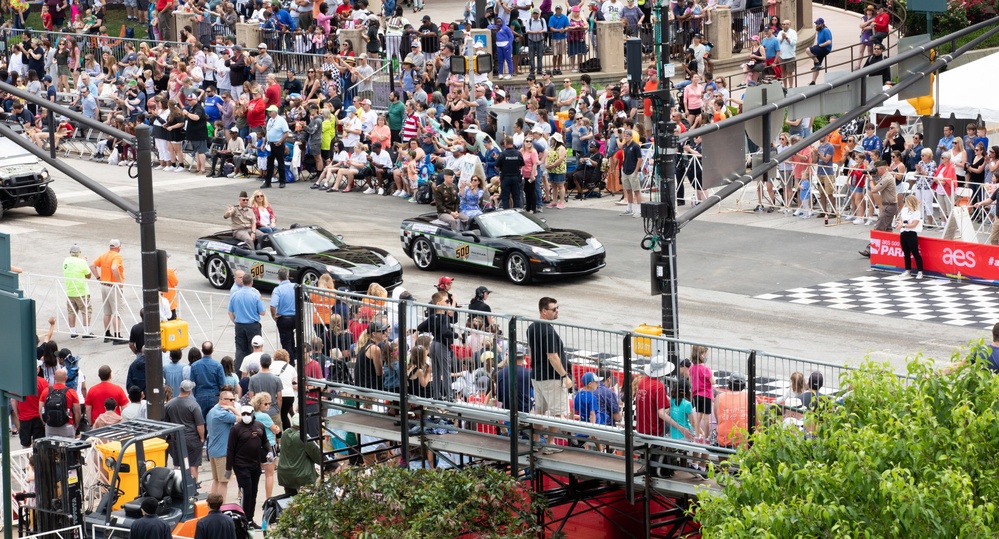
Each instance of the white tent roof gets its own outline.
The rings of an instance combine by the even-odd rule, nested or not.
[[[975,88],[981,88],[984,74],[991,73],[999,73],[999,53],[993,53],[980,59],[947,71],[940,76],[940,93],[935,97],[939,105],[940,116],[945,118],[953,115],[960,119],[972,119],[980,116],[985,121],[991,123],[999,123],[999,100],[994,99],[988,92],[974,91]],[[872,110],[873,113],[885,115],[899,114],[907,116],[918,116],[912,106],[906,101],[892,97],[880,106]]]

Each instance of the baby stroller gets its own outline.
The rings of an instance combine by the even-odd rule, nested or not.
[[[240,505],[233,503],[229,503],[221,505],[220,512],[232,519],[236,530],[236,539],[251,539],[252,535],[249,521],[246,517]]]

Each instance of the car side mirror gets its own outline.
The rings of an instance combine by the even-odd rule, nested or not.
[[[264,249],[256,250],[255,253],[259,256],[263,256],[267,257],[269,261],[273,262],[275,259],[275,251],[271,248],[266,248]]]
[[[336,234],[335,236],[338,240],[342,241],[344,240],[344,236],[340,234]]]
[[[463,236],[472,238],[474,242],[478,243],[480,240],[478,234],[472,231],[465,231],[461,232],[462,237]]]

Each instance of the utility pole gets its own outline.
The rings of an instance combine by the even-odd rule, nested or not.
[[[650,201],[642,203],[641,210],[645,231],[642,247],[650,251],[651,281],[651,293],[661,295],[663,336],[675,339],[679,337],[677,285],[676,242],[678,229],[677,222],[676,178],[675,162],[678,143],[676,123],[671,121],[671,78],[674,69],[669,58],[672,42],[671,24],[669,20],[668,3],[664,8],[662,0],[657,0],[653,6],[654,55],[658,72],[659,87],[656,91],[643,92],[643,96],[652,100],[653,118],[653,180],[657,182],[652,191]],[[669,352],[670,360],[675,363],[678,359],[675,347],[671,342]]]

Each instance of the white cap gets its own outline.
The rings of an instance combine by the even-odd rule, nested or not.
[[[109,243],[110,247],[115,248],[121,247],[121,243],[119,239],[111,239]]]
[[[252,338],[251,342],[251,346],[256,347],[261,347],[264,345],[264,341],[262,337],[263,336],[257,335]]]
[[[196,386],[195,382],[188,380],[183,380],[180,384],[180,390],[183,392],[191,392]]]

